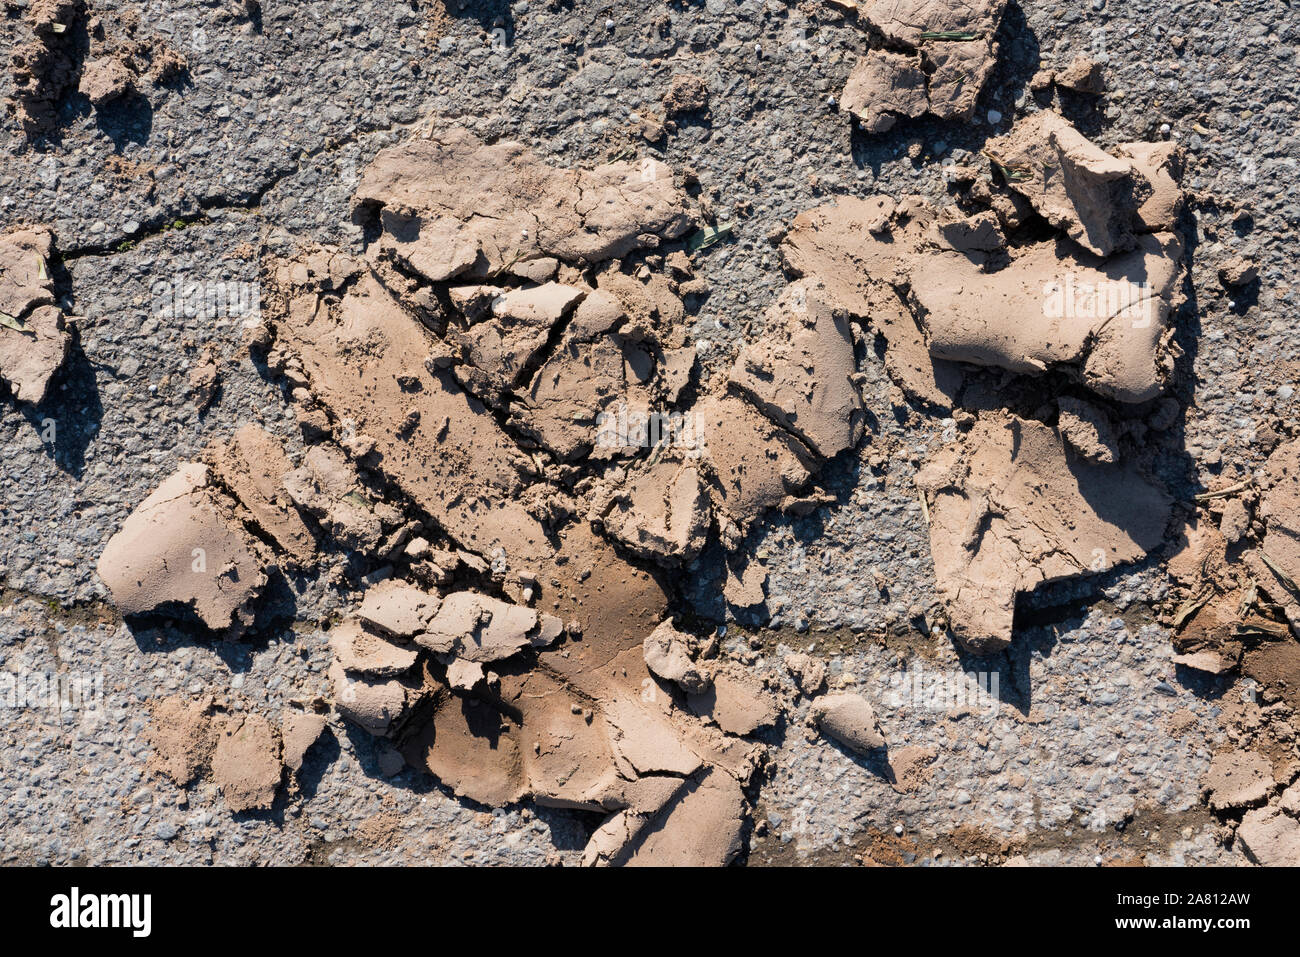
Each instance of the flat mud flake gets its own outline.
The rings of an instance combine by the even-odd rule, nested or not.
[[[969,216],[962,214],[953,207],[948,207],[941,213],[938,228],[945,241],[954,249],[960,252],[993,252],[1006,247],[1006,240],[996,215],[991,211],[985,211]]]
[[[643,649],[645,662],[650,671],[658,677],[676,684],[686,693],[701,693],[712,683],[712,675],[707,666],[695,662],[691,654],[689,637],[674,628],[671,620],[665,620],[644,640]]]
[[[362,489],[359,475],[342,451],[329,445],[314,445],[305,452],[302,465],[285,474],[282,483],[287,494],[294,504],[317,519],[328,535],[345,548],[372,553],[379,547],[383,534],[383,524],[373,510],[372,503]]]
[[[281,762],[281,742],[277,732],[264,717],[256,714],[222,716],[215,721],[217,742],[212,759],[212,774],[227,808],[233,812],[270,809],[283,776],[283,766]]]
[[[389,579],[366,590],[356,616],[369,626],[400,638],[412,638],[425,630],[442,603],[439,596],[395,579]]]
[[[840,98],[842,107],[854,116],[866,131],[873,133],[885,132],[893,127],[899,117],[916,117],[925,113],[929,105],[926,92],[926,80],[919,55],[906,55],[883,50],[871,50],[859,60],[851,73]]]
[[[925,45],[924,55],[930,69],[928,80],[929,112],[941,119],[968,122],[974,117],[979,94],[997,61],[988,38],[971,38],[940,42],[930,42]]]
[[[281,723],[282,760],[285,767],[294,774],[300,771],[306,754],[322,735],[328,723],[327,715],[304,711],[284,710]]]
[[[698,780],[692,779],[667,803],[662,811],[642,827],[609,862],[624,866],[675,866],[722,867],[734,860],[741,850],[745,811],[745,797],[739,784],[732,778],[718,771],[712,771]]]
[[[709,495],[698,469],[688,462],[661,461],[634,474],[628,486],[614,494],[612,504],[602,519],[606,533],[636,555],[666,562],[690,561],[704,548],[710,527],[711,511]]]
[[[760,561],[743,557],[734,553],[726,560],[726,572],[723,588],[723,595],[729,604],[738,608],[751,608],[762,604],[766,600],[765,589],[768,578],[767,571]]]
[[[227,443],[211,447],[206,454],[214,476],[249,512],[253,520],[296,564],[305,564],[316,554],[316,541],[284,484],[285,477],[293,470],[280,442],[258,426],[250,423],[241,427]]]
[[[1271,762],[1256,752],[1230,751],[1214,755],[1202,784],[1212,808],[1219,811],[1239,809],[1263,804],[1273,789],[1274,782]]]
[[[558,638],[561,630],[559,620],[526,607],[507,603],[492,597],[468,591],[451,593],[444,598],[437,612],[421,632],[415,635],[415,643],[435,653],[480,663],[494,662],[509,658],[525,648],[546,646]]]
[[[630,437],[618,429],[621,422],[627,421],[628,410],[645,410],[651,407],[652,393],[630,370],[644,353],[638,346],[613,333],[597,333],[592,339],[566,338],[536,373],[528,389],[529,402],[511,407],[511,423],[565,462],[577,460],[597,450],[602,454],[628,451],[623,442]]]
[[[1119,460],[1118,442],[1110,418],[1100,407],[1092,403],[1072,397],[1060,397],[1057,401],[1059,410],[1058,429],[1068,444],[1083,457],[1095,463],[1111,464]]]
[[[357,673],[349,672],[337,660],[328,668],[333,691],[335,708],[345,718],[360,726],[371,734],[380,737],[389,735],[422,697],[419,689],[396,679],[371,679]]]
[[[495,276],[517,264],[549,257],[572,263],[590,264],[625,255],[647,243],[646,236],[668,240],[682,236],[690,226],[684,193],[674,186],[670,169],[658,161],[612,163],[589,171],[562,170],[546,165],[521,144],[505,141],[486,146],[466,131],[451,129],[382,150],[363,174],[356,196],[358,217],[377,216],[383,232],[377,251],[393,256],[431,281]]]
[[[1266,487],[1263,497],[1260,512],[1267,526],[1263,549],[1282,574],[1291,580],[1300,582],[1300,442],[1290,442],[1279,445],[1268,458],[1264,469],[1263,482]]]
[[[1075,373],[1092,391],[1121,402],[1138,403],[1157,397],[1165,388],[1173,367],[1168,321],[1177,293],[1182,245],[1174,234],[1141,235],[1134,250],[1101,261],[1081,253],[1066,241],[1031,245],[1018,251],[1008,266],[990,274],[981,271],[976,253],[941,252],[929,254],[923,280],[912,283],[912,294],[932,356],[1034,374],[1058,367]]]
[[[409,764],[428,771],[459,795],[489,806],[501,806],[520,800],[530,794],[517,737],[505,723],[502,714],[487,703],[443,692],[437,698],[433,715],[401,748]]]
[[[1228,659],[1216,651],[1199,651],[1187,654],[1177,654],[1172,657],[1172,662],[1176,665],[1215,675],[1226,674],[1236,666],[1236,662]]]
[[[0,313],[6,320],[0,322],[0,381],[6,384],[18,401],[37,405],[45,399],[51,379],[66,359],[70,345],[70,338],[64,313],[55,301],[53,285],[46,264],[53,248],[53,237],[49,230],[41,228],[17,229],[0,237]]]
[[[864,416],[861,398],[852,378],[857,370],[853,339],[847,312],[833,305],[823,285],[815,280],[802,280],[788,286],[765,314],[765,335],[739,353],[728,382],[768,417],[794,435],[821,457],[828,459],[857,444],[862,435]]]
[[[809,714],[822,734],[838,742],[859,755],[865,755],[885,747],[886,741],[880,729],[874,709],[861,695],[847,693],[836,693],[822,696],[814,700]]]
[[[417,649],[403,647],[365,627],[360,620],[350,618],[332,628],[329,633],[329,642],[336,659],[346,670],[378,677],[388,677],[400,674],[413,667],[418,655]]]
[[[172,696],[153,703],[150,708],[150,718],[146,730],[146,738],[153,752],[147,763],[150,770],[164,775],[179,787],[186,787],[200,777],[210,762],[215,744],[211,714],[213,702],[210,695],[191,700],[178,696]]]
[[[250,607],[267,581],[257,547],[234,513],[234,503],[210,486],[206,465],[185,463],[140,504],[105,547],[96,570],[112,593],[114,603],[124,615],[142,614],[172,606],[187,606],[208,628],[219,630],[252,621]]]
[[[705,456],[712,469],[709,489],[715,513],[723,530],[723,544],[733,548],[744,532],[768,509],[778,507],[805,488],[815,467],[810,453],[796,438],[775,425],[740,396],[724,395],[703,400],[694,407],[693,414],[702,433]]]
[[[942,448],[916,477],[929,505],[931,549],[939,591],[946,604],[954,633],[967,650],[980,654],[1001,650],[1010,643],[1016,595],[1046,582],[1105,570],[1140,558],[1162,542],[1173,504],[1168,495],[1146,480],[1133,466],[1095,465],[1067,451],[1060,437],[1046,425],[1002,414],[983,414],[959,447]]]
[[[314,399],[328,409],[335,421],[347,421],[354,433],[368,437],[380,470],[440,524],[459,545],[485,556],[501,548],[512,560],[533,561],[551,554],[542,525],[516,501],[524,486],[523,471],[532,468],[484,405],[462,389],[448,370],[425,363],[434,343],[431,335],[369,271],[362,271],[339,303],[325,302],[317,292],[293,292],[294,263],[281,261],[270,266],[272,295],[267,295],[267,312],[275,329],[277,343],[300,359]]]
[[[1300,821],[1272,807],[1250,810],[1244,815],[1236,833],[1236,839],[1249,859],[1262,866],[1285,867],[1300,867]]]
[[[760,681],[736,666],[724,663],[715,670],[711,686],[703,691],[688,696],[687,703],[692,713],[711,719],[727,734],[743,736],[775,723],[778,715],[775,699]]]
[[[995,36],[1003,15],[1005,0],[875,0],[856,4],[859,20],[875,29],[889,45],[903,48],[907,53],[875,48],[859,61],[840,97],[846,109],[860,118],[867,132],[883,132],[893,127],[894,115],[919,116],[929,111],[940,118],[968,121],[973,117],[977,98],[996,62]]]

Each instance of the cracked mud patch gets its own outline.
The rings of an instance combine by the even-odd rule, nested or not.
[[[1277,349],[1278,265],[1257,253],[1266,231],[1229,202],[1206,158],[1228,111],[1166,126],[1122,59],[1037,44],[1122,11],[1027,31],[1047,14],[1001,3],[853,1],[721,12],[688,5],[642,23],[537,4],[494,20],[401,9],[382,31],[236,4],[204,22],[236,27],[251,56],[236,97],[211,95],[228,53],[185,46],[186,30],[54,0],[11,15],[17,210],[0,239],[0,361],[15,464],[65,469],[58,485],[9,472],[9,495],[60,526],[18,522],[1,565],[0,652],[7,666],[75,673],[93,642],[110,677],[112,757],[142,780],[113,784],[130,835],[107,854],[228,860],[526,860],[604,865],[850,862],[876,864],[1293,863],[1300,845],[1295,712],[1300,705],[1300,538],[1290,365],[1265,372],[1260,350]],[[246,279],[256,307],[232,316],[150,311],[151,281],[173,261]],[[897,685],[933,671],[985,697],[940,707]],[[67,196],[101,186],[123,206],[97,223]],[[62,611],[44,597],[75,579],[82,602]],[[1169,70],[1153,66],[1151,83],[1175,103]],[[1254,379],[1217,371],[1239,360],[1260,365]],[[303,42],[344,70],[328,78]],[[1255,323],[1222,331],[1222,310]]]

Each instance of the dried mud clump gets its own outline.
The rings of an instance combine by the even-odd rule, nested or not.
[[[955,637],[969,650],[986,654],[1010,643],[1016,596],[1045,582],[1104,570],[1139,559],[1162,544],[1172,516],[1172,500],[1150,477],[1142,439],[1178,360],[1170,319],[1180,305],[1184,247],[1172,227],[1183,196],[1176,183],[1177,157],[1163,146],[1122,144],[1113,156],[1099,150],[1054,114],[1041,114],[1021,123],[989,152],[1005,185],[976,184],[957,197],[958,204],[938,211],[919,198],[845,198],[799,215],[782,241],[783,258],[791,272],[817,283],[827,302],[873,331],[884,341],[886,371],[919,406],[954,413],[954,442],[933,455],[916,479],[925,499],[938,585]],[[1013,389],[981,378],[981,368],[1019,376]],[[1062,395],[1061,380],[1074,382]]]
[[[183,56],[159,37],[143,34],[138,10],[118,10],[109,18],[95,14],[85,0],[36,0],[27,15],[34,38],[16,47],[10,57],[14,81],[14,109],[28,137],[52,134],[58,126],[58,114],[68,95],[75,90],[86,97],[97,110],[129,97],[172,82],[189,69]]]
[[[982,413],[960,446],[948,446],[932,457],[916,480],[928,502],[932,554],[940,593],[948,605],[951,627],[967,649],[978,652],[996,651],[1010,643],[1016,595],[1049,581],[1099,571],[1139,559],[1162,543],[1171,515],[1172,499],[1132,467],[1108,467],[1074,457],[1055,430],[1040,422],[997,413]]]
[[[26,134],[31,136],[47,132],[57,124],[57,112],[65,94],[77,84],[77,74],[86,44],[85,22],[86,8],[84,0],[37,0],[28,9],[26,22],[32,37],[14,47],[10,57],[14,91],[13,107]]]
[[[1198,496],[1197,514],[1177,543],[1167,567],[1179,585],[1176,609],[1172,615],[1177,665],[1213,674],[1238,672],[1257,681],[1265,704],[1277,704],[1293,712],[1300,710],[1300,585],[1300,441],[1279,444],[1256,475]]]
[[[172,607],[186,607],[209,628],[220,631],[237,622],[252,623],[251,605],[266,581],[256,543],[237,521],[231,500],[210,485],[208,467],[197,463],[185,463],[142,502],[104,549],[97,568],[123,615],[134,615]]]
[[[804,509],[824,499],[809,489],[823,463],[861,441],[864,418],[848,316],[815,281],[791,284],[765,317],[776,338],[749,345],[721,381],[690,389],[695,366],[679,284],[691,271],[683,250],[663,248],[681,239],[695,220],[683,190],[664,165],[616,163],[583,172],[550,168],[517,143],[482,144],[464,132],[433,133],[381,152],[362,177],[354,212],[373,237],[360,257],[317,246],[263,259],[263,327],[249,336],[294,403],[306,447],[291,460],[277,439],[247,425],[145,501],[105,550],[100,573],[128,615],[187,604],[210,628],[240,628],[273,566],[317,567],[339,548],[393,577],[366,588],[355,611],[329,632],[334,709],[469,800],[494,806],[526,799],[607,814],[584,855],[588,863],[726,863],[738,852],[747,804],[744,793],[766,750],[749,736],[779,720],[780,700],[710,643],[672,628],[662,569],[693,559],[715,538],[730,550],[769,508]],[[255,724],[226,734],[254,741],[251,779],[229,784],[229,803],[261,807],[273,791],[266,733]],[[733,568],[727,595],[747,604],[761,602],[765,571],[753,561]],[[194,579],[183,560],[198,548],[225,574]]]
[[[51,379],[66,359],[70,344],[68,322],[56,299],[49,265],[53,242],[53,235],[46,229],[34,227],[14,230],[0,237],[0,378],[18,401],[39,405],[46,397]]]
[[[917,117],[928,113],[945,120],[971,121],[979,94],[997,61],[996,35],[1005,7],[1005,0],[834,0],[836,6],[853,11],[872,39],[873,45],[852,70],[841,97],[843,108],[855,117],[867,132],[878,133],[891,129],[899,118]]]
[[[228,704],[207,696],[194,699],[172,696],[153,704],[145,735],[152,751],[147,767],[184,788],[203,778],[209,779],[217,787],[227,808],[235,813],[270,810],[286,781],[294,788],[306,754],[322,735],[328,722],[325,714],[285,708],[278,724],[255,712],[232,711]]]

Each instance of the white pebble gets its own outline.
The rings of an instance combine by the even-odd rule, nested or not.
[[[997,110],[989,110],[987,117],[990,124],[994,125],[998,123],[1002,120],[1003,116],[1001,112]]]

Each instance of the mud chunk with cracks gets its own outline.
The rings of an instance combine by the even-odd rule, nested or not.
[[[854,5],[859,21],[878,33],[887,45],[907,53],[875,48],[859,61],[840,99],[857,115],[867,117],[864,127],[873,133],[893,127],[893,115],[916,116],[928,112],[942,119],[972,120],[980,91],[996,63],[996,34],[1006,5],[1005,0],[865,0]]]
[[[1073,454],[1050,426],[1004,413],[984,413],[959,443],[939,449],[915,478],[927,503],[931,548],[938,588],[946,605],[951,626],[965,649],[982,654],[1000,650],[1010,644],[1016,595],[1061,578],[1108,570],[1116,565],[1137,560],[1162,542],[1171,515],[1172,499],[1131,465],[1098,465]]]
[[[692,463],[664,460],[636,473],[626,487],[613,493],[609,509],[602,517],[603,527],[609,535],[636,555],[668,563],[689,561],[698,555],[705,545],[710,526],[711,508],[707,489],[698,469]]]
[[[893,128],[899,117],[917,117],[927,112],[929,105],[926,89],[926,78],[921,68],[921,56],[896,53],[883,49],[870,51],[860,59],[850,75],[841,95],[841,106],[859,121],[863,129],[871,133],[881,133]]]
[[[659,161],[610,163],[591,170],[562,170],[545,164],[523,145],[505,140],[486,146],[464,130],[436,132],[381,151],[363,174],[356,196],[356,216],[361,219],[376,218],[382,231],[377,250],[430,281],[496,276],[521,263],[547,257],[588,264],[622,256],[646,244],[680,237],[691,227],[682,192],[674,186],[670,169]]]
[[[127,616],[176,607],[188,608],[209,628],[217,630],[251,622],[251,606],[267,581],[257,545],[235,516],[235,503],[211,485],[206,465],[186,462],[139,505],[107,544],[96,569],[111,592],[116,606]]]
[[[765,335],[745,348],[736,359],[728,383],[777,424],[788,431],[821,458],[828,459],[857,444],[862,435],[864,415],[861,399],[853,380],[857,368],[853,340],[847,312],[833,304],[824,286],[815,280],[802,280],[787,287],[765,314]]]
[[[45,399],[51,379],[67,357],[70,341],[66,318],[55,298],[49,267],[54,235],[42,226],[13,230],[0,237],[0,379],[19,401],[37,405]]]
[[[280,441],[255,424],[250,423],[240,427],[228,442],[213,445],[204,453],[213,477],[240,502],[255,524],[296,564],[306,564],[316,554],[316,540],[288,490],[285,479],[293,470]]]
[[[771,692],[767,691],[759,680],[740,667],[724,661],[715,668],[711,685],[703,690],[688,696],[687,705],[691,712],[714,722],[727,734],[742,736],[751,734],[760,728],[773,725],[778,717],[777,704]]]

